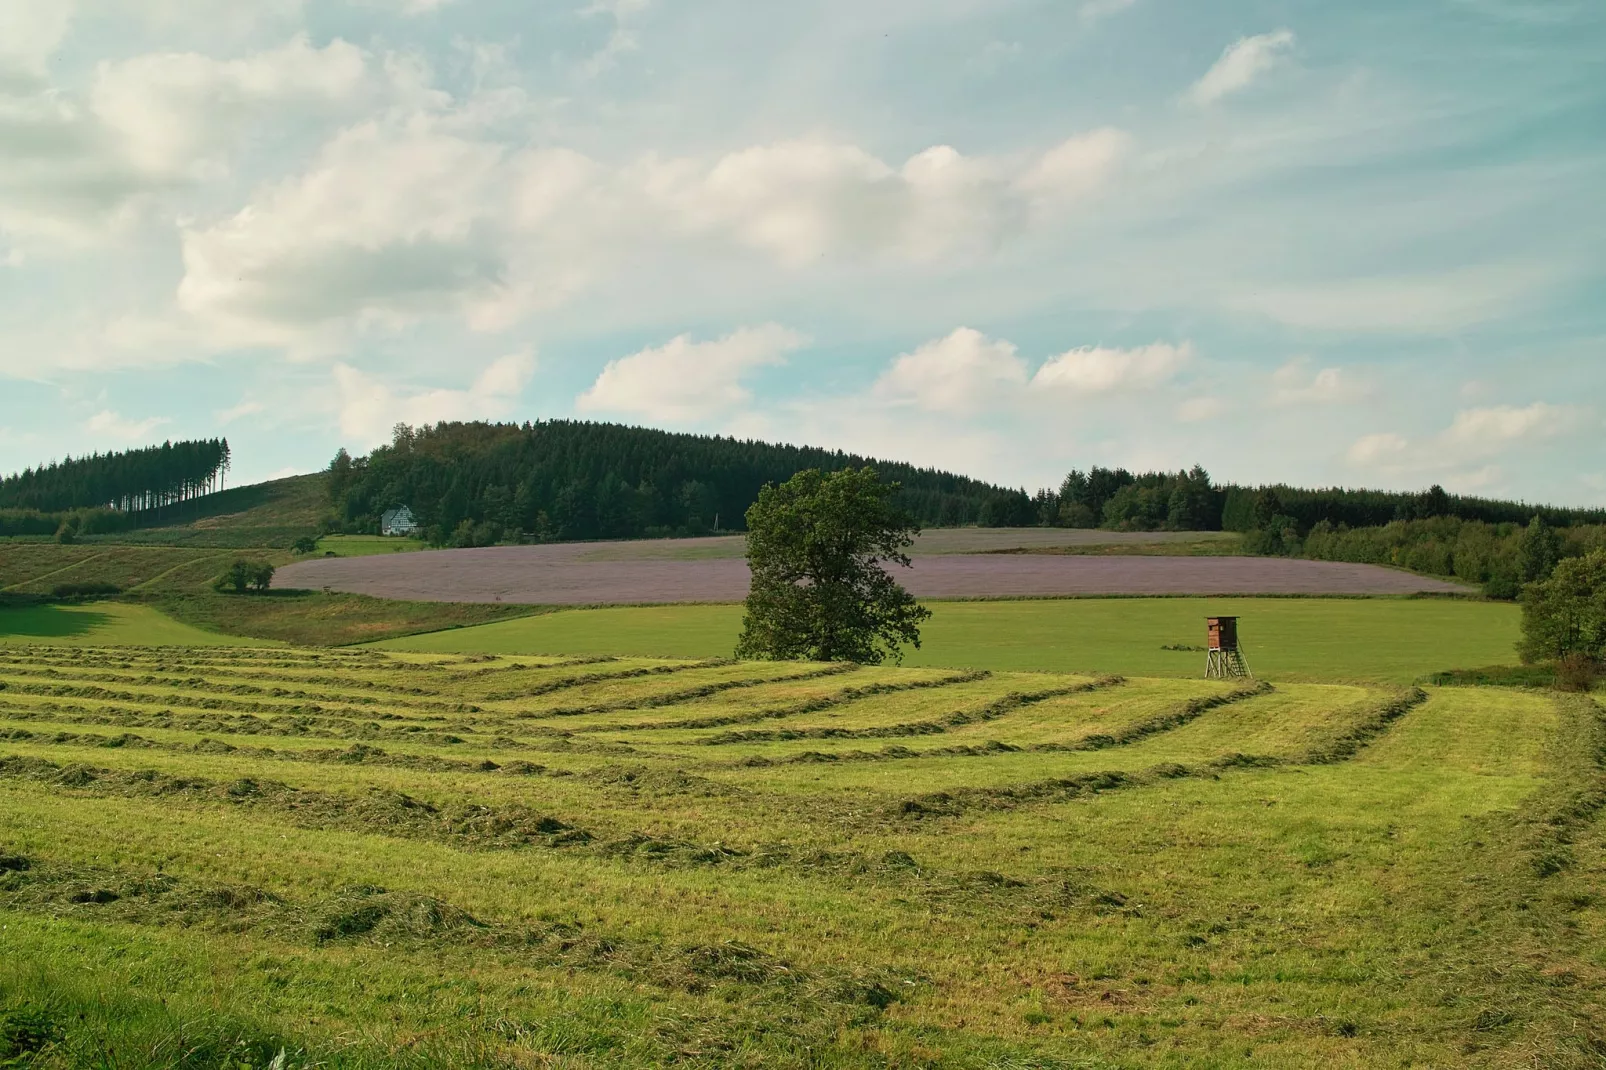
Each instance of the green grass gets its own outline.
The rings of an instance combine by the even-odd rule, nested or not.
[[[1249,694],[1207,681],[625,658],[578,660],[299,649],[0,647],[0,1056],[30,1066],[207,1067],[373,1067],[707,1067],[909,1068],[1597,1066],[1606,1018],[1602,710],[1586,700],[1511,689],[1288,684]]]
[[[1040,670],[1182,676],[1202,675],[1203,653],[1162,650],[1167,645],[1202,645],[1206,614],[1238,614],[1249,662],[1258,674],[1277,679],[1410,681],[1425,673],[1513,662],[1520,615],[1515,605],[1434,599],[1126,598],[929,603],[934,615],[924,631],[924,646],[908,655],[906,665],[967,666],[999,670]],[[742,613],[739,606],[690,605],[573,610],[384,643],[390,649],[453,653],[646,654],[689,657],[726,656],[734,647]]]
[[[261,640],[226,635],[208,631],[180,622],[147,605],[103,601],[79,605],[54,605],[0,608],[0,645],[173,646],[224,646],[261,645]]]
[[[326,535],[318,540],[316,556],[334,555],[340,557],[369,556],[388,553],[419,551],[426,548],[426,544],[417,539],[368,535]]]
[[[86,542],[97,544],[132,544],[181,546],[218,549],[288,548],[296,538],[316,533],[329,510],[324,473],[315,473],[230,489],[169,508],[160,525],[112,535],[87,537]]]

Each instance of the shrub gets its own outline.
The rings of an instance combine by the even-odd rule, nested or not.
[[[1601,665],[1594,659],[1582,654],[1574,654],[1565,656],[1557,661],[1555,673],[1555,682],[1557,689],[1570,692],[1588,692],[1593,688],[1600,675]]]
[[[121,588],[115,584],[101,581],[91,582],[58,584],[52,588],[51,597],[58,599],[113,596],[121,593]]]
[[[311,554],[317,551],[317,537],[310,535],[303,535],[294,540],[291,546],[294,553],[301,554]]]
[[[249,589],[261,592],[269,590],[275,571],[274,566],[265,561],[254,561],[240,557],[232,563],[227,571],[217,578],[214,584],[214,589],[226,593],[246,593]]]

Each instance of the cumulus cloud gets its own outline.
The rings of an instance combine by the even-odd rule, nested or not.
[[[819,141],[783,142],[744,149],[711,159],[652,157],[612,166],[565,148],[513,150],[478,127],[466,108],[363,123],[333,137],[305,173],[265,188],[233,216],[184,228],[180,308],[219,327],[231,344],[301,344],[315,351],[351,324],[395,324],[433,313],[461,313],[475,326],[496,328],[568,298],[612,265],[653,252],[745,248],[794,268],[831,258],[928,263],[965,252],[985,251],[1017,232],[1044,205],[1058,210],[1101,187],[1125,149],[1125,135],[1102,130],[1062,144],[1025,168],[936,145],[894,167],[855,145]]]
[[[1130,135],[1118,129],[1105,127],[1068,139],[1046,153],[1018,179],[1017,187],[1036,201],[1057,204],[1072,202],[1095,191],[1107,183],[1130,152],[1132,143]]]
[[[142,442],[158,427],[171,421],[166,417],[152,417],[140,420],[128,419],[111,410],[102,410],[89,418],[84,425],[86,430],[93,435],[122,443]]]
[[[1168,382],[1193,356],[1192,344],[1185,342],[1180,345],[1158,342],[1150,345],[1127,349],[1098,346],[1071,350],[1049,359],[1033,376],[1032,387],[1043,390],[1060,390],[1081,393],[1098,393],[1126,389],[1150,389]]]
[[[336,364],[333,373],[338,400],[338,416],[341,432],[355,442],[371,445],[386,441],[397,422],[416,425],[446,420],[499,419],[510,415],[534,370],[534,357],[529,353],[514,353],[498,359],[485,368],[468,389],[434,389],[401,394],[376,377],[345,364]]]
[[[114,63],[100,65],[88,100],[95,115],[123,145],[131,162],[142,171],[158,175],[180,174],[207,164],[241,126],[272,114],[281,119],[298,106],[319,106],[355,97],[369,73],[367,59],[359,48],[337,38],[321,49],[312,47],[304,35],[281,47],[231,60],[218,60],[195,53],[146,54]]]
[[[495,225],[495,206],[505,204],[501,148],[428,129],[409,129],[397,135],[370,122],[346,131],[325,147],[314,169],[267,191],[258,202],[211,226],[186,228],[182,236],[185,273],[177,294],[181,309],[226,328],[239,343],[295,344],[307,330],[347,317],[407,317],[495,300],[506,265],[503,236]]]
[[[689,335],[681,335],[660,346],[650,347],[608,363],[590,388],[576,399],[576,407],[583,412],[607,412],[637,415],[658,420],[699,420],[750,402],[752,393],[740,382],[743,375],[755,369],[784,363],[786,355],[808,343],[804,336],[777,323],[743,329],[712,341],[694,342]]]
[[[1366,394],[1364,386],[1355,380],[1353,374],[1336,367],[1323,368],[1312,372],[1309,359],[1296,358],[1276,370],[1272,376],[1272,400],[1274,404],[1286,406],[1306,404],[1312,405],[1343,404],[1358,400]]]
[[[73,16],[73,4],[68,0],[0,0],[0,88],[11,86],[27,86],[44,81],[47,77],[49,60],[65,37]]]
[[[1027,366],[1011,342],[991,339],[975,329],[961,327],[942,339],[932,340],[897,358],[877,381],[872,391],[878,398],[897,403],[910,404],[931,412],[969,412],[984,408],[1023,389],[1027,383]]]
[[[1526,406],[1499,406],[1465,409],[1457,413],[1448,428],[1424,440],[1413,440],[1394,432],[1379,432],[1363,436],[1352,444],[1346,455],[1353,465],[1393,474],[1430,474],[1459,472],[1466,475],[1472,467],[1534,443],[1574,433],[1585,425],[1588,410],[1578,406],[1535,402]],[[1476,471],[1488,471],[1487,466]]]
[[[356,101],[362,88],[373,82],[367,58],[359,49],[338,39],[317,50],[302,36],[281,47],[222,62],[194,53],[149,54],[97,66],[89,92],[81,97],[51,87],[0,96],[0,146],[4,147],[6,166],[0,169],[0,227],[16,234],[82,240],[98,238],[150,196],[224,171],[229,150],[240,140],[239,131],[270,117],[283,121]]]
[[[1274,68],[1292,48],[1295,42],[1295,35],[1287,29],[1280,29],[1269,33],[1241,38],[1228,46],[1214,65],[1184,95],[1184,101],[1197,106],[1208,106],[1247,87],[1259,77]]]

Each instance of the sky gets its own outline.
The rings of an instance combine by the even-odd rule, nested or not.
[[[1220,0],[252,0],[0,0],[0,470],[176,438],[227,436],[236,484],[310,470],[385,442],[398,421],[594,419],[842,448],[1035,489],[1095,464],[1142,469],[1204,465],[1218,480],[1447,490],[1577,505],[1606,503],[1606,5],[1596,0]]]

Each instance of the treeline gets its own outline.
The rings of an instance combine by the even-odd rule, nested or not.
[[[159,509],[215,491],[229,465],[230,453],[226,438],[164,443],[160,446],[74,458],[26,470],[0,480],[0,510],[19,510],[58,515],[58,527],[64,514],[82,510],[104,509],[133,514]]]
[[[0,537],[37,536],[52,536],[61,541],[70,542],[80,535],[112,534],[129,530],[135,526],[134,515],[106,509],[77,510],[66,512],[46,513],[31,509],[0,509]]]
[[[330,466],[328,487],[338,529],[351,533],[376,532],[385,509],[409,506],[435,544],[485,545],[515,537],[561,540],[649,537],[743,530],[745,512],[765,484],[782,482],[803,469],[837,470],[874,464],[883,478],[902,484],[896,503],[927,527],[1002,522],[1022,500],[1031,514],[1032,498],[958,475],[904,464],[879,462],[843,452],[589,422],[557,420],[524,424],[450,423],[396,429],[392,442],[356,459],[341,449]]]

